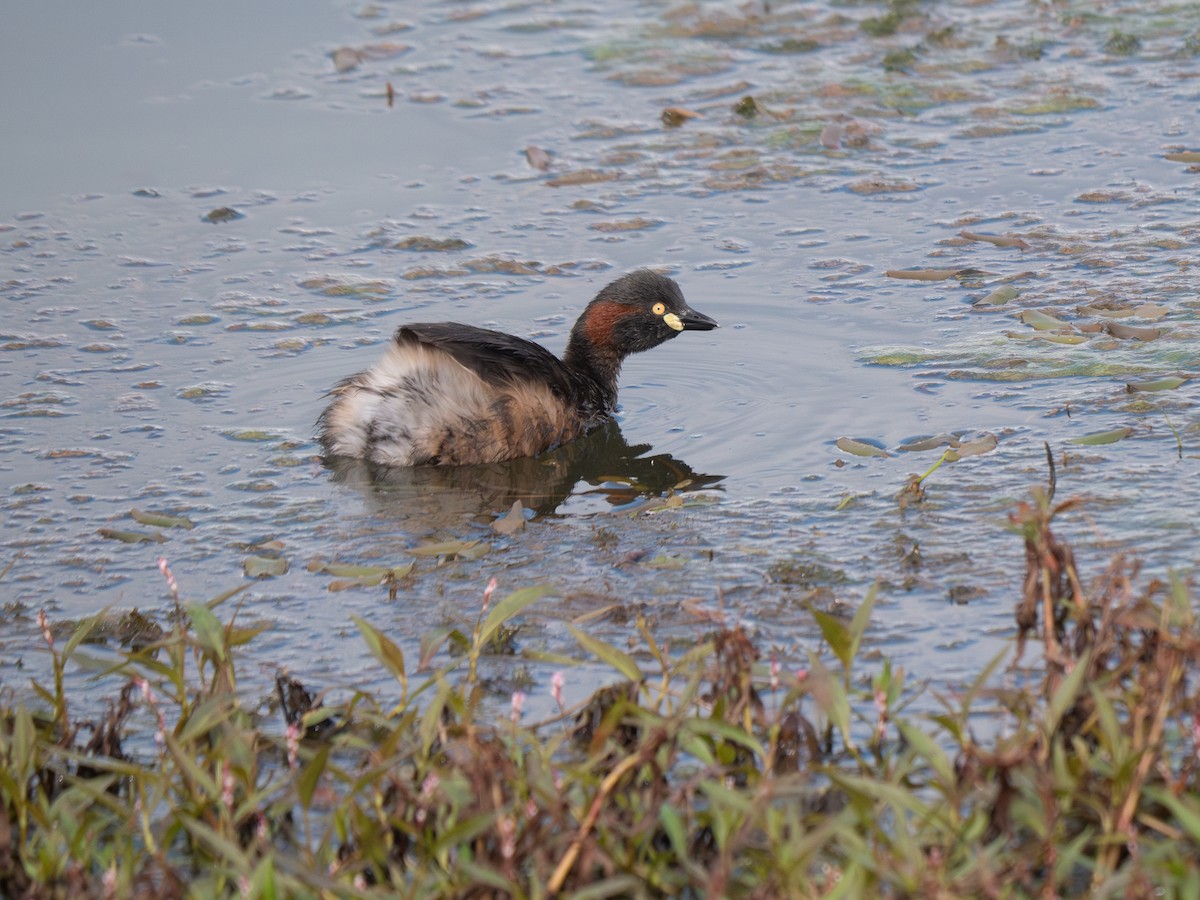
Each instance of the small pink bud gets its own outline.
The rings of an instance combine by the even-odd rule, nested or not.
[[[301,729],[299,723],[292,723],[287,726],[286,733],[287,755],[289,767],[294,770],[298,768],[298,755]]]

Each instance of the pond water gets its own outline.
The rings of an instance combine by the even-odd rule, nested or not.
[[[570,650],[567,622],[637,652],[636,615],[646,614],[659,638],[686,647],[719,615],[745,624],[792,666],[819,643],[809,607],[852,610],[875,580],[882,584],[870,639],[919,678],[953,685],[1005,646],[1024,564],[1020,540],[1003,529],[1008,511],[1047,477],[1044,443],[1056,456],[1059,493],[1088,501],[1063,527],[1091,575],[1119,548],[1134,548],[1151,572],[1193,568],[1197,558],[1197,301],[1191,259],[1200,240],[1196,124],[1200,7],[1162,3],[861,3],[479,2],[307,3],[179,8],[147,3],[79,10],[66,22],[47,6],[17,5],[0,12],[4,91],[0,161],[10,176],[0,203],[0,566],[0,684],[21,692],[44,667],[34,612],[69,621],[109,608],[163,616],[174,606],[156,560],[168,559],[186,601],[210,598],[242,582],[248,557],[287,561],[239,595],[240,617],[272,626],[253,648],[246,684],[263,692],[280,665],[316,687],[338,690],[384,683],[349,618],[364,615],[416,657],[422,633],[472,620],[491,576],[503,592],[543,581],[556,589],[524,618],[521,650]],[[667,270],[721,330],[687,335],[625,364],[618,424],[544,459],[482,470],[389,472],[323,465],[311,436],[328,387],[371,362],[400,323],[455,319],[532,337],[561,352],[574,317],[604,282],[643,264]],[[931,468],[943,449],[902,450],[916,436],[941,434],[995,449],[939,467],[921,505],[896,502],[908,476]],[[386,586],[345,589],[320,563],[402,566],[415,563],[392,599]],[[537,694],[549,693],[548,667],[518,658],[495,668]],[[517,498],[534,517],[513,535],[491,528]],[[419,551],[443,541],[477,542],[452,559]],[[572,677],[577,697],[609,675],[597,670]],[[193,528],[148,523],[145,512],[185,518]],[[1071,442],[1125,427],[1113,444]]]

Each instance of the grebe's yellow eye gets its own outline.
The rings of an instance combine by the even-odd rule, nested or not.
[[[661,316],[666,313],[666,308],[662,301],[654,304],[652,308],[652,312],[656,315]]]

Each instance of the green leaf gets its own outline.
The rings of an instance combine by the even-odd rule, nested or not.
[[[313,795],[321,777],[326,767],[331,749],[331,745],[325,745],[317,752],[300,773],[296,781],[297,792],[302,806],[305,810],[310,808]]]
[[[853,644],[850,632],[846,624],[840,618],[813,608],[812,612],[825,640],[829,645],[833,653],[842,663],[844,668],[849,668],[853,654],[851,649]]]
[[[1081,437],[1070,439],[1067,443],[1090,446],[1110,444],[1121,440],[1132,434],[1134,429],[1130,427],[1122,427],[1112,430],[1088,434]]]
[[[199,766],[190,752],[185,752],[174,736],[169,732],[165,732],[164,736],[167,747],[173,759],[186,776],[196,784],[202,792],[212,797],[218,796],[219,791],[216,782],[209,773]]]
[[[188,604],[187,609],[192,627],[201,646],[211,652],[220,661],[225,661],[224,632],[223,627],[214,613],[205,604]]]
[[[741,745],[761,758],[765,757],[765,751],[761,744],[755,737],[739,727],[719,719],[704,719],[692,718],[684,721],[683,726],[686,730],[701,734],[705,734],[723,739],[727,741]]]
[[[86,639],[109,609],[106,608],[78,624],[62,650],[62,659],[69,659],[78,645]]]
[[[539,599],[554,592],[550,585],[538,585],[517,590],[500,601],[490,610],[481,627],[479,642],[481,646],[486,645],[492,638],[501,625]]]
[[[1059,685],[1051,698],[1047,709],[1045,721],[1045,733],[1049,736],[1055,734],[1062,717],[1075,702],[1080,692],[1084,677],[1087,673],[1089,657],[1085,654],[1083,658],[1076,661],[1071,672]]]
[[[1194,802],[1184,802],[1192,800],[1190,796],[1178,797],[1171,791],[1156,787],[1147,787],[1146,792],[1149,797],[1169,808],[1178,824],[1184,829],[1193,842],[1200,841],[1200,809]]]
[[[846,437],[836,439],[835,446],[844,452],[861,457],[887,457],[891,455],[885,450],[865,440]]]
[[[360,617],[356,616],[351,616],[363,636],[365,642],[374,655],[397,679],[401,684],[402,694],[407,695],[407,679],[404,656],[399,646]]]
[[[687,840],[685,824],[682,817],[676,808],[667,804],[662,804],[659,809],[659,819],[669,839],[676,856],[680,860],[687,859]]]
[[[858,652],[863,637],[867,628],[875,603],[877,591],[877,583],[873,583],[856,612],[850,624],[851,647],[848,660],[843,660],[844,665],[849,669]]]
[[[918,756],[926,760],[936,773],[943,786],[950,788],[956,784],[957,778],[953,766],[944,752],[930,736],[919,727],[904,719],[897,719],[893,721],[906,742]]]
[[[133,519],[141,524],[159,527],[176,527],[190,530],[194,528],[194,523],[185,517],[164,514],[132,508],[130,513]]]
[[[635,660],[629,655],[606,643],[592,637],[568,624],[568,629],[576,640],[586,652],[606,663],[632,682],[638,682],[642,679],[643,675]]]
[[[279,557],[250,556],[243,561],[243,568],[246,575],[251,578],[274,577],[282,576],[287,573],[289,566],[287,559]]]

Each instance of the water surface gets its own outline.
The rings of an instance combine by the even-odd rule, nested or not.
[[[888,7],[868,4],[472,3],[281,6],[270,30],[236,4],[187,11],[148,4],[82,11],[66,23],[33,5],[0,13],[6,94],[0,160],[16,177],[0,204],[0,453],[5,615],[0,630],[0,681],[19,690],[39,667],[33,611],[62,620],[135,607],[161,616],[173,605],[155,560],[167,557],[188,600],[206,599],[242,581],[247,556],[282,556],[289,569],[240,595],[241,616],[273,625],[253,651],[251,686],[284,665],[315,686],[350,687],[378,677],[349,619],[364,614],[412,652],[430,627],[470,620],[490,576],[505,590],[547,581],[559,592],[528,615],[519,645],[537,651],[570,647],[564,623],[583,620],[598,637],[636,647],[633,618],[646,614],[663,640],[694,642],[714,613],[753,627],[763,645],[798,663],[818,643],[808,607],[852,609],[876,579],[882,586],[871,639],[921,678],[954,683],[1000,649],[1011,631],[1024,551],[1003,526],[1008,510],[1047,477],[1043,443],[1056,455],[1060,494],[1087,497],[1085,512],[1064,526],[1091,574],[1119,547],[1135,547],[1152,572],[1196,562],[1196,388],[1189,380],[1170,390],[1128,393],[1128,383],[1196,373],[1197,174],[1169,153],[1195,149],[1197,11],[1165,4],[930,4],[888,21]],[[560,352],[579,309],[606,281],[643,264],[671,272],[692,304],[723,324],[627,361],[617,426],[548,458],[475,473],[382,472],[323,466],[311,437],[325,389],[371,362],[396,326],[410,320],[462,320],[531,337]],[[422,544],[479,540],[466,558],[421,557],[393,600],[385,587],[335,591],[310,562],[404,565]],[[941,451],[903,452],[909,438],[941,433],[998,438],[996,450],[941,467],[916,507],[895,501],[909,474],[929,469]],[[515,536],[497,536],[490,526],[517,499],[536,514]],[[901,269],[973,269],[955,279],[922,282],[885,275]],[[187,517],[191,530],[145,526],[132,509]],[[890,455],[862,457],[838,448],[839,437],[878,442]],[[1133,433],[1112,445],[1071,444],[1072,439],[1125,426]],[[546,691],[541,667],[516,661],[511,673]],[[1038,333],[1021,312],[1058,316],[1064,328]],[[1021,236],[1024,248],[964,238],[963,232]],[[699,114],[669,128],[661,116],[671,106]],[[138,531],[166,542],[124,543],[112,531]],[[978,303],[1004,286],[1016,290],[1003,304]],[[1091,331],[1111,320],[1143,332]],[[580,692],[603,673],[580,674]]]

